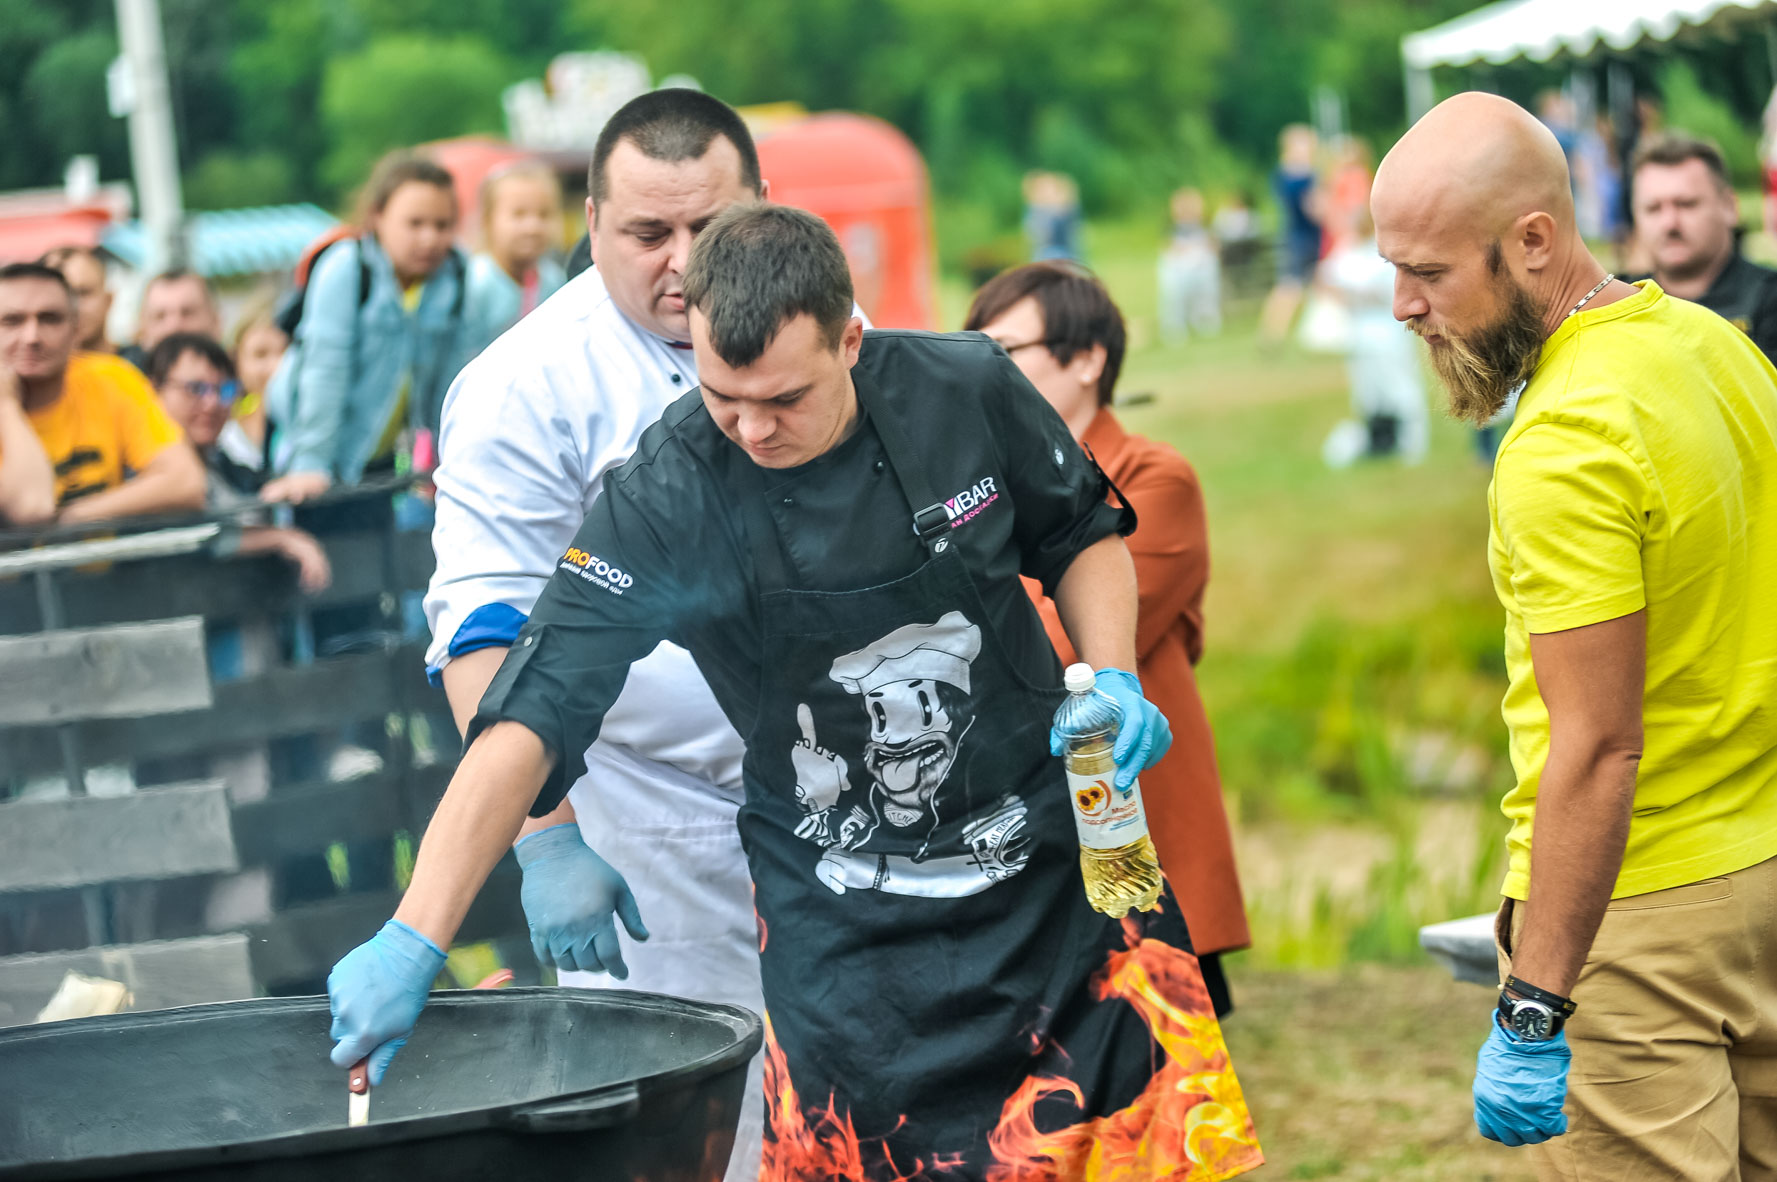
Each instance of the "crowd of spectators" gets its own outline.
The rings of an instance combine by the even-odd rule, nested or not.
[[[329,491],[391,474],[422,476],[435,464],[435,439],[444,394],[461,365],[562,285],[562,194],[550,168],[525,160],[495,171],[482,185],[477,253],[461,248],[456,188],[450,173],[420,153],[398,152],[382,160],[364,187],[359,217],[315,245],[281,298],[252,301],[225,333],[223,302],[204,275],[181,267],[155,274],[143,286],[132,339],[115,342],[107,332],[114,304],[105,254],[85,246],[56,246],[37,261],[0,267],[0,528],[43,528],[94,520],[227,510],[248,527],[243,549],[277,551],[295,562],[306,586],[325,582],[325,555],[298,530],[272,528],[246,509],[255,502],[307,503]],[[392,506],[403,528],[429,529],[429,506],[423,491]]]

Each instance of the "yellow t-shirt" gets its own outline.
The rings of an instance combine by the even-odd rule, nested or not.
[[[29,412],[28,418],[54,469],[57,505],[117,486],[147,466],[165,447],[184,438],[181,428],[165,413],[147,379],[131,363],[112,355],[77,353],[68,362],[62,396],[50,406]]]
[[[1549,717],[1535,684],[1528,635],[1564,631],[1647,610],[1643,749],[1626,852],[1613,897],[1647,893],[1731,872],[1777,856],[1777,371],[1748,339],[1711,311],[1667,295],[1649,280],[1635,296],[1572,316],[1549,338],[1501,446],[1490,491],[1490,567],[1505,612],[1509,686],[1503,705],[1518,782],[1501,806],[1512,824],[1505,895],[1527,898],[1534,805],[1549,746]]]

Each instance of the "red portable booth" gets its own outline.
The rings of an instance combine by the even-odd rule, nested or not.
[[[927,329],[937,327],[927,171],[917,149],[900,131],[880,119],[848,113],[826,113],[793,122],[762,135],[757,146],[771,200],[815,212],[833,227],[846,253],[853,274],[856,300],[877,327]]]

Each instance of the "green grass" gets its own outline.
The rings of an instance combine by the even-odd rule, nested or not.
[[[1474,458],[1470,433],[1435,412],[1431,454],[1416,468],[1386,462],[1332,472],[1318,458],[1322,440],[1349,409],[1342,360],[1257,341],[1252,308],[1235,309],[1222,337],[1164,346],[1156,342],[1154,274],[1159,228],[1132,222],[1090,227],[1089,258],[1126,313],[1132,341],[1119,396],[1149,396],[1118,411],[1127,428],[1178,447],[1201,475],[1210,519],[1212,577],[1206,603],[1208,649],[1199,672],[1237,833],[1255,939],[1252,960],[1271,965],[1331,965],[1350,959],[1416,960],[1419,924],[1486,909],[1496,897],[1504,826],[1494,804],[1512,780],[1498,708],[1504,685],[1501,616],[1486,569],[1486,469]],[[944,327],[960,324],[969,292],[955,280],[943,285]]]

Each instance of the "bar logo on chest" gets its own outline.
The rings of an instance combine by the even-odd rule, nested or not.
[[[969,487],[942,502],[953,529],[973,519],[998,499],[999,494],[993,477],[989,475],[981,478]]]

